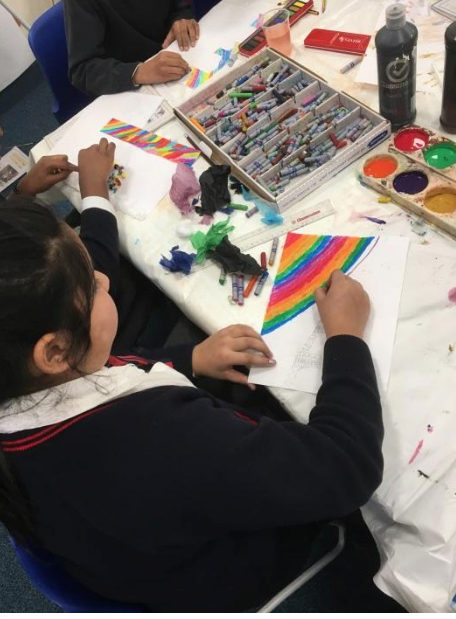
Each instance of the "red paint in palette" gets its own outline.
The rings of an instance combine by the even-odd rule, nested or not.
[[[411,127],[398,132],[394,138],[394,144],[397,149],[403,152],[414,152],[422,149],[429,143],[429,134],[423,129],[416,127]]]

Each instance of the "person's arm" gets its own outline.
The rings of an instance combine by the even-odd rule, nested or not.
[[[369,298],[360,284],[339,271],[334,271],[325,289],[316,290],[315,296],[318,309],[328,340],[325,345],[322,383],[308,425],[291,422],[277,423],[265,418],[255,421],[226,411],[221,415],[216,413],[224,404],[202,397],[193,412],[196,418],[191,420],[191,427],[181,429],[190,445],[196,440],[200,470],[198,474],[198,497],[209,517],[214,523],[226,525],[230,529],[253,529],[304,524],[313,521],[345,515],[364,504],[381,482],[383,469],[381,446],[383,437],[381,406],[372,359],[368,347],[362,340],[370,311]],[[217,359],[207,341],[194,348],[193,367],[208,375],[217,371]],[[227,347],[221,356],[225,358],[228,349],[237,350],[251,344],[248,339]],[[258,349],[268,363],[273,354],[266,348]],[[231,380],[236,380],[229,369],[221,373]],[[209,505],[204,505],[204,496],[210,497]],[[204,462],[212,462],[210,467],[204,466]],[[185,453],[182,460],[190,461]]]
[[[190,379],[204,376],[243,384],[254,390],[255,386],[248,382],[248,377],[237,369],[238,366],[257,367],[266,367],[275,363],[271,352],[259,334],[248,325],[233,325],[220,330],[198,344],[178,345],[154,350],[137,349],[138,354],[150,360],[156,361],[171,362],[174,368]]]
[[[240,416],[209,397],[202,397],[182,415],[180,430],[190,448],[182,454],[182,460],[188,463],[187,475],[191,478],[193,466],[198,477],[197,496],[193,496],[192,504],[197,506],[205,517],[208,528],[224,526],[230,530],[247,530],[298,525],[347,515],[367,502],[381,481],[383,471],[382,446],[383,430],[380,401],[372,360],[367,346],[361,339],[351,336],[338,336],[328,339],[325,348],[322,386],[307,425],[294,422],[276,422],[264,417],[257,421],[248,419],[250,413],[240,410]],[[177,423],[174,414],[171,423]]]
[[[16,192],[22,195],[35,196],[40,193],[47,191],[56,184],[67,179],[72,172],[78,171],[78,167],[68,161],[67,155],[54,155],[52,156],[43,156],[17,184],[16,188]]]
[[[199,23],[194,19],[190,3],[186,3],[181,0],[171,0],[169,16],[167,23],[169,30],[168,34],[163,43],[162,47],[166,49],[172,42],[176,40],[181,51],[187,51],[196,45],[200,35]]]
[[[96,196],[90,196],[82,199],[80,237],[90,256],[95,270],[100,272],[107,276],[110,282],[109,290],[112,297],[116,298],[119,282],[119,249],[117,221],[113,207],[107,199]]]
[[[99,271],[108,277],[110,284],[110,294],[115,298],[117,293],[119,281],[119,253],[117,221],[114,209],[109,200],[107,180],[112,170],[114,163],[115,143],[109,143],[106,138],[102,138],[99,143],[79,152],[78,160],[79,168],[79,181],[82,200],[80,239],[84,244],[92,260],[94,270]]]
[[[182,19],[190,20],[194,18],[191,2],[186,2],[182,0],[171,0],[169,16],[167,26],[170,28],[175,21]]]
[[[111,94],[131,90],[133,86],[132,77],[134,70],[142,59],[138,58],[136,62],[122,62],[113,58],[107,58],[105,46],[106,28],[105,18],[93,0],[64,0],[65,22],[69,61],[69,75],[71,83],[80,90],[90,95]],[[156,54],[161,47],[157,44]]]

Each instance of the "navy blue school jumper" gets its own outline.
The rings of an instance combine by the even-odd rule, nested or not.
[[[96,96],[121,92],[133,89],[132,75],[137,65],[155,55],[162,49],[162,45],[174,21],[193,18],[190,4],[177,0],[64,0],[65,22],[69,60],[69,76],[73,86],[90,95]]]
[[[337,336],[326,341],[322,382],[308,425],[292,421],[279,422],[226,403],[193,386],[162,385],[112,399],[86,410],[74,409],[76,414],[58,423],[0,435],[1,447],[33,506],[36,536],[42,546],[59,558],[65,569],[91,590],[114,600],[143,604],[152,611],[238,612],[261,605],[302,570],[319,522],[349,514],[367,502],[381,481],[383,468],[381,448],[383,433],[380,400],[371,356],[365,342],[352,336]],[[94,207],[82,214],[81,234],[96,268],[110,277],[112,289],[116,292],[118,255],[116,218],[113,214]],[[192,380],[191,345],[162,351],[160,357]],[[143,359],[110,359],[118,371],[153,372]],[[96,384],[96,378],[80,385],[102,399],[104,386]],[[136,363],[142,370],[121,365]]]

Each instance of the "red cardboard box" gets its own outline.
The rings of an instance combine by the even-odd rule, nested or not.
[[[303,44],[307,47],[338,52],[358,55],[362,55],[366,52],[371,36],[367,35],[330,30],[320,29],[313,29],[305,39]]]

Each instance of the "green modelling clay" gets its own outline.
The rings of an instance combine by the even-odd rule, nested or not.
[[[429,166],[439,169],[444,169],[456,163],[456,146],[450,142],[442,142],[431,146],[424,151],[424,157]]]
[[[242,204],[231,203],[227,206],[230,208],[235,209],[233,210],[248,211],[250,206]]]
[[[212,225],[206,234],[200,231],[197,232],[189,237],[192,244],[197,253],[195,262],[198,264],[202,263],[207,257],[207,252],[213,250],[218,246],[225,236],[227,236],[230,232],[234,230],[234,226],[229,226],[229,218],[226,220]]]

